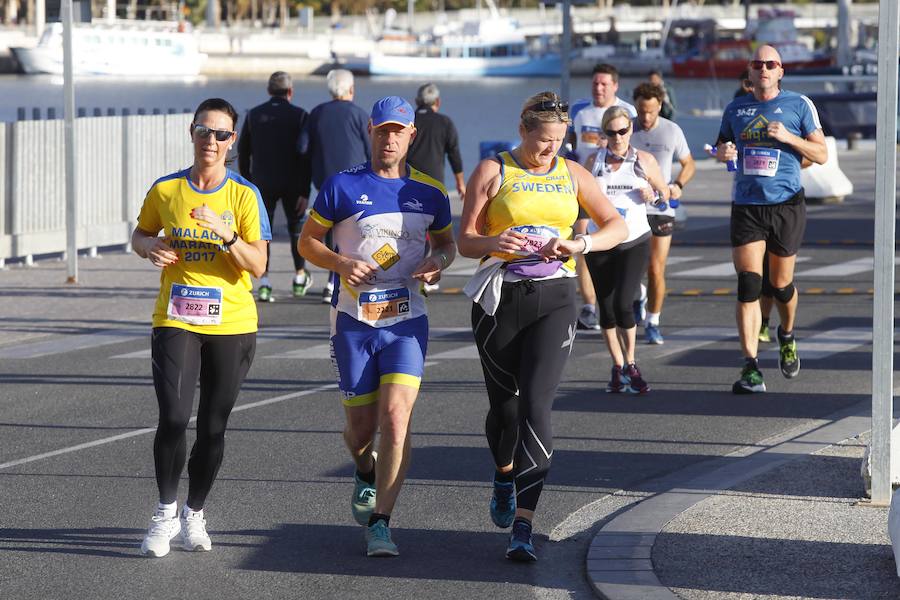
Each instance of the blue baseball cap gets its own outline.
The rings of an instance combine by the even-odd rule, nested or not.
[[[387,123],[395,123],[405,127],[414,125],[415,119],[415,112],[411,105],[404,99],[398,96],[387,96],[377,101],[373,106],[371,114],[371,122],[373,127],[378,127]]]

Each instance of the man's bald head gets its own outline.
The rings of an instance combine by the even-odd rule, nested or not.
[[[754,53],[752,60],[775,60],[781,63],[781,57],[776,48],[770,45],[765,44],[759,46]]]
[[[772,45],[761,45],[755,51],[749,63],[749,78],[752,84],[754,95],[760,100],[767,100],[777,95],[784,72],[779,52]]]

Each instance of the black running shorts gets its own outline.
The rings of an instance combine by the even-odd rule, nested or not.
[[[804,195],[802,190],[790,199],[780,204],[768,205],[740,205],[732,204],[730,234],[732,247],[738,247],[756,241],[766,241],[768,251],[775,255],[785,257],[794,255],[798,252],[804,235],[806,220],[806,212]]]
[[[675,217],[664,215],[648,215],[648,222],[653,236],[660,237],[669,237],[673,235],[675,221]]]

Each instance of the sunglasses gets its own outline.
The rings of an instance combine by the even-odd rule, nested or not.
[[[213,129],[199,124],[192,124],[192,131],[199,139],[206,139],[210,134],[214,134],[215,138],[218,142],[224,142],[230,139],[234,133],[233,131]]]
[[[543,101],[529,107],[527,110],[532,111],[552,111],[554,110],[562,112],[568,112],[569,108],[569,104],[567,102],[559,101]]]
[[[611,138],[617,135],[622,136],[626,135],[629,131],[631,127],[628,127],[617,130],[604,129],[604,133],[606,137]]]
[[[771,60],[753,60],[749,62],[751,69],[758,70],[762,70],[764,65],[767,70],[773,70],[782,66],[782,65],[779,61]]]

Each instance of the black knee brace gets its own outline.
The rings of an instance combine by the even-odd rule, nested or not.
[[[762,278],[760,274],[752,272],[743,271],[738,274],[738,300],[741,302],[753,302],[759,299],[762,288]]]
[[[761,295],[765,297],[771,298],[775,296],[775,290],[766,274],[764,273],[761,290]]]
[[[794,296],[795,292],[795,287],[792,281],[787,286],[780,288],[773,288],[773,297],[781,303],[785,304],[792,300]]]

